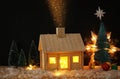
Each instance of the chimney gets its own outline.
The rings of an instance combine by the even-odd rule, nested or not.
[[[65,37],[65,28],[63,27],[56,27],[56,35],[61,38]]]

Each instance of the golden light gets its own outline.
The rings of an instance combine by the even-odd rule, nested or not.
[[[92,52],[90,51],[95,52],[96,51],[96,47],[98,46],[95,45],[97,40],[97,35],[91,31],[91,43],[88,42],[86,46],[86,50],[89,52]]]
[[[91,42],[90,43],[88,42],[86,46],[86,51],[91,54],[89,65],[90,66],[93,68],[95,60],[94,59],[94,52],[97,51],[96,40],[97,42],[97,35],[91,31]]]
[[[95,61],[94,59],[95,51],[97,51],[98,50],[96,44],[97,39],[97,35],[91,31],[91,41],[90,39],[91,42],[88,41],[86,45],[86,50],[89,54],[90,52],[91,57],[90,60],[89,65],[93,66]],[[120,48],[117,47],[110,42],[113,41],[109,38],[111,38],[111,32],[108,32],[107,34],[107,38],[110,44],[110,49],[107,49],[110,54],[114,54],[116,51],[120,51]]]
[[[73,63],[79,63],[79,56],[73,56]]]
[[[68,56],[63,56],[61,57],[60,58],[60,67],[61,69],[65,69],[68,68]]]
[[[108,32],[107,34],[107,38],[109,42],[111,41],[110,36],[111,38],[111,32]]]
[[[65,74],[65,71],[63,70],[55,70],[53,73],[53,75],[58,77]]]
[[[49,63],[52,64],[56,64],[56,57],[49,57]]]
[[[93,68],[98,69],[102,68],[100,67],[102,66],[96,66]]]
[[[31,63],[27,68],[26,66],[26,70],[32,70],[36,68],[36,66],[34,64],[32,67]]]
[[[120,51],[120,48],[113,46],[115,45],[110,45],[109,53],[113,54],[117,51]]]
[[[91,40],[93,44],[94,45],[95,45],[97,40],[97,35],[91,31],[91,37],[92,35]]]

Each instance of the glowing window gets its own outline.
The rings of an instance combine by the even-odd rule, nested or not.
[[[73,63],[79,63],[79,56],[73,56],[72,59],[73,59]]]
[[[56,57],[49,57],[49,64],[56,64]]]
[[[60,57],[60,67],[61,69],[68,68],[68,56],[64,56]]]

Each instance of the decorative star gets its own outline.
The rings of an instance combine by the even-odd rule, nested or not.
[[[101,21],[102,17],[104,17],[105,12],[102,12],[104,11],[99,8],[101,7],[98,7],[98,11],[97,9],[95,15],[97,15],[97,16]]]

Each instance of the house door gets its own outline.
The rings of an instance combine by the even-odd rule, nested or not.
[[[68,56],[60,56],[60,62],[59,60],[60,65],[60,69],[68,69],[69,67],[69,65]]]

